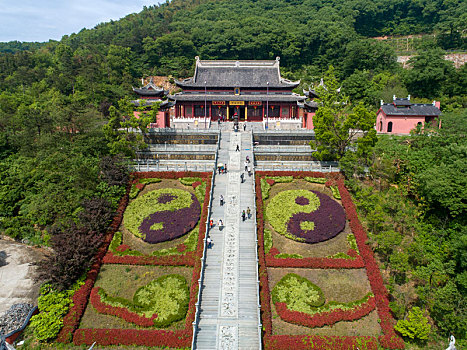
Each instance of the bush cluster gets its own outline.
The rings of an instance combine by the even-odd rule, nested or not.
[[[327,178],[313,177],[305,177],[304,180],[311,183],[325,184],[328,180]]]
[[[276,311],[283,320],[291,323],[313,328],[327,325],[329,326],[341,321],[352,321],[360,319],[368,314],[375,309],[375,298],[371,295],[367,295],[363,299],[350,303],[342,304],[338,303],[332,304],[331,303],[324,305],[328,307],[319,308],[313,313],[303,312],[291,310],[286,303],[281,302],[275,303]]]
[[[180,183],[187,186],[192,186],[193,183],[197,182],[201,182],[202,180],[202,178],[200,177],[184,177],[179,179]]]
[[[160,328],[164,328],[185,317],[188,309],[189,297],[189,290],[185,278],[180,275],[173,274],[162,276],[139,288],[135,293],[132,301],[123,298],[110,296],[101,288],[94,288],[91,294],[91,302],[95,309],[100,313],[113,315],[138,325],[147,327],[154,326]]]
[[[137,237],[141,237],[147,242],[152,243],[156,243],[177,238],[194,228],[199,219],[200,211],[199,203],[195,196],[187,191],[171,188],[166,188],[149,192],[131,202],[124,214],[124,223],[126,228]],[[152,228],[155,223],[162,223],[163,227]]]
[[[333,197],[340,200],[341,198],[338,188],[335,186],[330,186],[330,187]]]
[[[333,238],[344,229],[346,220],[343,208],[335,201],[328,196],[318,191],[298,190],[288,190],[279,193],[271,199],[266,209],[266,216],[269,222],[277,232],[289,238],[300,242],[315,243],[324,241]]]
[[[274,287],[271,293],[272,299],[274,303],[285,303],[290,310],[303,312],[312,313],[314,308],[320,307],[324,304],[325,300],[324,294],[320,288],[305,278],[293,273],[289,273],[282,278]]]
[[[68,311],[71,303],[71,298],[74,293],[82,284],[77,283],[75,288],[63,291],[57,291],[49,284],[45,284],[41,286],[40,295],[38,299],[38,308],[40,313],[32,317],[30,325],[36,338],[41,341],[47,341],[56,337],[63,325],[63,318]]]
[[[294,233],[288,231],[288,225],[294,215],[301,213],[310,213],[316,211],[320,206],[320,200],[316,193],[306,190],[289,190],[287,191],[283,191],[274,196],[270,201],[266,209],[266,217],[269,222],[276,232],[288,238],[298,241],[305,241],[305,238],[294,235]],[[308,204],[302,205],[295,202],[298,197],[303,197],[308,200]]]
[[[101,346],[120,345],[130,346],[135,345],[151,347],[172,348],[190,348],[192,339],[192,327],[177,331],[159,330],[129,329],[80,329],[75,332],[73,339],[74,345],[80,345],[85,344],[89,346],[96,342]]]

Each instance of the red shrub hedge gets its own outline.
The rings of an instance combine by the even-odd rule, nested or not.
[[[119,256],[114,254],[110,251],[108,251],[103,260],[103,263],[108,264],[136,265],[177,266],[194,266],[194,252],[188,252],[182,255],[153,256],[130,256],[132,255]]]
[[[288,310],[286,303],[275,303],[276,310],[279,316],[284,320],[290,323],[301,325],[312,328],[325,326],[326,325],[332,325],[340,321],[350,321],[357,320],[367,315],[374,310],[376,305],[374,297],[370,297],[368,301],[350,310],[346,310],[346,311],[338,309],[312,315],[306,313]]]
[[[79,329],[75,332],[73,340],[75,345],[79,345],[83,344],[90,345],[96,342],[100,345],[104,346],[113,345],[137,345],[150,347],[155,346],[174,348],[185,348],[191,346],[192,332],[192,328],[177,331],[157,330],[121,329]]]
[[[134,323],[134,324],[145,327],[149,327],[154,326],[153,320],[158,317],[156,313],[150,318],[145,317],[132,312],[126,307],[117,307],[106,304],[102,302],[100,297],[99,292],[100,287],[96,287],[91,290],[90,300],[92,305],[99,313],[104,314],[116,316],[121,318],[128,322]]]
[[[211,173],[179,172],[145,172],[132,174],[134,179],[147,178],[176,179],[183,177],[201,177],[206,179],[207,186],[203,206],[197,246],[196,251],[189,254],[174,256],[178,259],[190,259],[190,266],[194,266],[190,291],[190,300],[184,330],[177,331],[122,329],[80,329],[75,332],[84,313],[91,292],[110,243],[114,234],[120,226],[129,199],[128,195],[131,188],[131,183],[128,184],[126,193],[120,202],[116,213],[103,242],[96,255],[95,261],[88,273],[84,284],[73,296],[73,306],[64,319],[64,325],[57,338],[58,342],[67,343],[71,341],[74,332],[73,340],[75,344],[91,344],[95,341],[102,345],[137,345],[171,347],[189,347],[192,339],[192,323],[195,317],[195,307],[199,287],[198,282],[200,276],[201,262],[204,246],[204,240],[206,231],[204,223],[207,217],[211,185]],[[170,257],[156,257],[160,259]],[[139,257],[131,257],[127,258],[141,258]]]
[[[336,336],[305,336],[277,335],[271,336],[265,334],[264,339],[265,349],[283,349],[306,350],[310,349],[319,350],[353,350],[357,349],[376,350],[378,349],[376,337],[364,336],[344,336],[340,337]]]
[[[260,296],[262,307],[262,321],[265,332],[264,336],[266,349],[301,349],[310,348],[306,344],[307,340],[313,342],[314,349],[354,349],[358,344],[355,339],[360,337],[312,337],[281,335],[282,336],[272,335],[272,326],[270,296],[267,271],[266,266],[283,267],[334,268],[356,268],[351,266],[355,263],[361,264],[365,267],[372,291],[375,295],[374,299],[384,335],[379,338],[380,344],[386,348],[393,349],[404,349],[404,341],[393,331],[395,322],[390,312],[388,294],[383,282],[380,271],[370,247],[366,245],[367,235],[360,222],[350,195],[345,187],[344,182],[340,174],[330,174],[307,172],[274,171],[276,172],[256,172],[256,192],[258,235],[258,250],[260,282]],[[261,192],[260,179],[266,176],[292,176],[296,178],[312,177],[327,178],[326,186],[337,185],[341,196],[342,204],[346,212],[346,216],[353,234],[355,236],[360,255],[356,260],[321,258],[327,261],[310,261],[310,265],[298,262],[304,259],[276,259],[272,254],[273,248],[266,257],[264,249],[264,237],[263,228],[264,224],[263,209],[263,203]],[[376,340],[369,343],[371,349],[377,349]],[[335,267],[331,265],[337,260],[347,260],[337,263],[343,265]],[[368,339],[375,339],[373,336]]]
[[[280,267],[303,268],[326,269],[356,269],[364,267],[364,263],[362,257],[358,255],[355,259],[333,258],[325,258],[327,257],[320,258],[316,257],[300,258],[277,258],[273,255],[279,254],[278,250],[274,251],[272,250],[276,248],[272,248],[266,256],[266,265],[269,267]],[[276,252],[276,254],[272,254],[271,252]]]

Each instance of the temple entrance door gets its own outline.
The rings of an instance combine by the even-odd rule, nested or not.
[[[244,121],[245,119],[245,107],[243,106],[229,106],[229,118],[232,120],[235,113],[239,116],[239,121]]]
[[[212,106],[211,113],[211,120],[213,121],[217,121],[221,116],[221,121],[223,117],[225,121],[227,115],[226,108],[225,106]]]

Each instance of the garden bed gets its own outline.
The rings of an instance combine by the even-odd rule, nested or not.
[[[117,295],[128,300],[132,299],[137,289],[160,277],[170,274],[175,274],[183,276],[190,288],[193,269],[185,267],[155,266],[111,265],[104,264],[95,283],[94,288],[101,288],[106,291],[109,295]],[[147,327],[142,327],[134,323],[129,322],[121,318],[99,312],[92,304],[92,302],[88,304],[80,324],[80,328],[101,328],[124,329],[144,329]],[[173,323],[169,327],[163,328],[169,330],[179,330],[184,328],[185,324],[185,318]],[[149,329],[158,329],[154,326],[150,326]]]
[[[100,248],[96,261],[88,275],[84,285],[73,297],[74,306],[65,319],[65,324],[59,336],[59,342],[69,342],[72,334],[74,345],[97,343],[102,346],[109,345],[122,345],[181,348],[190,346],[192,339],[192,328],[199,285],[200,267],[200,260],[204,246],[205,225],[210,197],[211,174],[182,172],[178,173],[151,172],[133,174],[134,180],[128,187],[126,196],[121,203],[116,217],[106,238],[106,243]],[[149,198],[161,204],[154,206],[150,203],[153,211],[140,207],[146,217],[138,218],[141,222],[149,217],[155,222],[148,227],[160,236],[168,241],[154,244],[152,250],[147,247],[148,242],[137,242],[132,247],[128,235],[126,240],[123,231],[129,229],[124,226],[124,215],[130,194],[134,201],[140,198],[139,205]],[[178,201],[185,196],[192,199],[186,206],[199,203],[199,213],[194,223],[192,219],[188,230],[185,225],[171,226],[170,232],[163,232],[158,212],[164,218],[180,209]],[[186,180],[184,185],[178,179],[195,177],[201,181]],[[135,227],[142,227],[140,222],[133,223],[133,236]],[[165,254],[159,255],[153,253],[166,249]],[[180,234],[175,231],[181,229],[186,230]],[[187,238],[189,244],[185,245]]]
[[[393,332],[394,321],[389,311],[387,293],[382,282],[382,278],[371,251],[365,243],[367,237],[357,217],[354,206],[341,178],[336,174],[281,172],[256,172],[258,234],[262,315],[264,331],[264,344],[266,349],[303,349],[311,347],[317,349],[377,349],[378,344],[386,348],[399,349],[404,347],[404,342]],[[276,203],[281,203],[283,212],[270,206],[281,207]]]

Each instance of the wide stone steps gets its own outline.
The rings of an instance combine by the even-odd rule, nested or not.
[[[240,184],[240,175],[244,169],[243,163],[247,155],[253,160],[251,137],[250,133],[236,133],[223,131],[221,138],[219,156],[218,161],[227,164],[228,173],[216,175],[213,191],[214,198],[211,217],[217,225],[219,218],[223,220],[225,227],[221,232],[216,226],[210,230],[209,235],[213,242],[213,248],[207,250],[204,279],[201,294],[200,314],[195,345],[195,349],[260,349],[258,309],[257,265],[256,250],[255,227],[256,223],[253,217],[245,221],[241,221],[241,211],[249,207],[254,212],[253,176],[249,178],[245,173],[245,182]],[[226,203],[222,208],[219,204],[219,197],[222,193]],[[236,144],[240,146],[241,152],[235,152]]]

